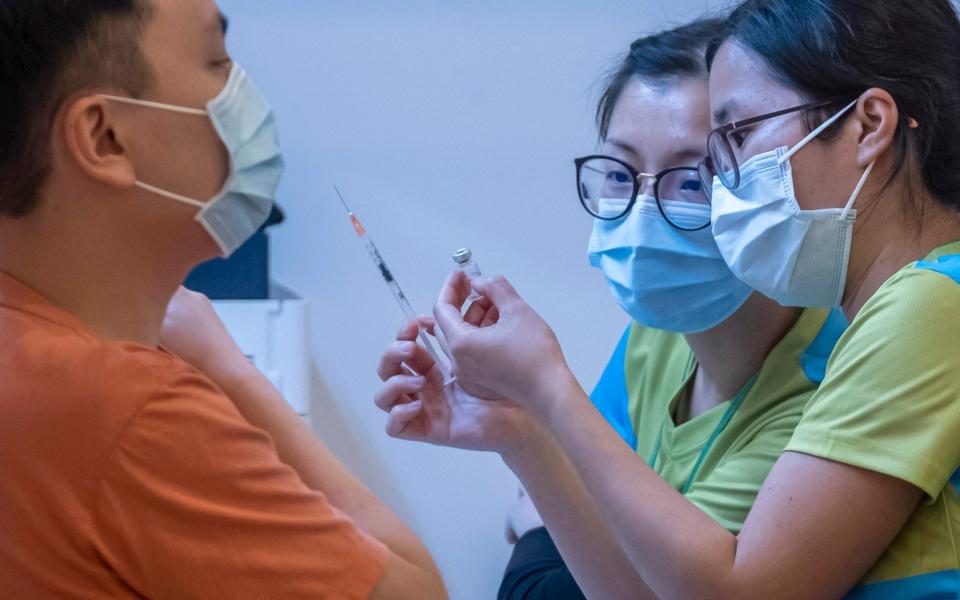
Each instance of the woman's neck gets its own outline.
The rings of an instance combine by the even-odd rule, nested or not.
[[[929,197],[918,197],[913,204],[923,207],[922,215],[903,200],[909,196],[903,184],[899,184],[881,196],[863,211],[854,230],[850,261],[842,307],[850,322],[880,287],[898,271],[914,261],[921,260],[937,248],[953,241],[960,240],[960,215]]]
[[[795,324],[800,314],[798,309],[786,308],[759,294],[754,294],[738,312],[716,327],[703,333],[687,335],[686,339],[698,362],[697,372],[690,388],[688,409],[684,413],[691,419],[736,396],[760,369],[769,354]]]

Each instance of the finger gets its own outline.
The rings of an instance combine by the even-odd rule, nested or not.
[[[378,366],[377,373],[381,380],[385,381],[394,376],[404,373],[404,363],[412,360],[418,349],[418,344],[414,341],[399,341],[390,345],[382,357]]]
[[[523,300],[509,281],[502,277],[497,277],[492,279],[474,280],[474,288],[482,295],[490,299],[495,307],[502,313],[504,310],[508,310],[523,304]]]
[[[397,342],[389,347],[382,358],[378,371],[378,375],[383,382],[396,375],[403,374],[421,375],[427,378],[429,382],[434,383],[438,382],[442,383],[443,375],[439,370],[434,359],[423,345],[416,342]]]
[[[453,305],[460,311],[469,297],[473,289],[470,279],[461,270],[455,270],[448,277],[440,293],[440,302]]]
[[[452,344],[455,340],[459,340],[461,336],[476,328],[464,320],[459,308],[449,304],[438,303],[434,310],[437,323],[435,331],[437,339],[440,341],[444,351],[447,356],[453,358],[451,351]]]
[[[435,318],[431,317],[422,316],[418,318],[418,322],[422,331],[431,336],[436,337],[437,335],[437,326]]]
[[[389,412],[396,406],[402,404],[410,404],[413,400],[411,395],[418,393],[422,390],[425,384],[424,378],[419,376],[398,375],[386,381],[384,385],[380,388],[375,396],[374,401],[375,405],[381,410],[385,412]]]
[[[396,438],[409,439],[413,437],[412,432],[408,430],[412,422],[416,420],[422,412],[423,408],[421,402],[413,402],[408,404],[398,405],[390,411],[386,427],[386,432],[388,436]]]
[[[464,320],[468,323],[478,326],[482,323],[486,314],[493,306],[490,300],[486,298],[480,298],[471,304],[464,316]]]
[[[470,292],[470,283],[465,274],[457,270],[450,276],[444,286],[434,310],[434,315],[437,325],[437,338],[446,337],[444,349],[448,356],[452,356],[449,351],[454,342],[465,332],[475,329],[475,327],[465,321],[462,314],[462,306]]]
[[[409,321],[399,329],[396,335],[396,339],[402,341],[415,341],[419,333],[419,325],[418,321]]]
[[[397,332],[396,339],[403,341],[411,341],[416,340],[422,330],[432,334],[436,324],[435,318],[428,316],[420,316],[415,320],[411,321],[406,324]]]
[[[494,305],[485,313],[483,320],[480,324],[480,327],[483,328],[491,326],[499,322],[500,318],[500,314],[498,309]]]
[[[385,380],[404,371],[404,367],[408,367],[413,373],[428,377],[431,381],[438,380],[442,383],[443,376],[431,355],[421,346],[417,344],[421,331],[431,333],[435,328],[435,319],[425,316],[420,316],[414,321],[410,321],[398,331],[397,336],[398,343],[388,349],[388,355],[384,356],[378,369],[378,374],[381,380]],[[402,364],[397,364],[398,359]]]
[[[427,377],[430,382],[437,383],[443,383],[443,374],[440,367],[432,354],[425,347],[429,342],[426,338],[429,332],[425,329],[420,329],[422,323],[428,323],[432,326],[434,323],[433,319],[421,318],[417,320],[418,328],[418,335],[416,339],[419,340],[409,357],[404,361],[406,366],[417,374]]]
[[[439,365],[438,366],[434,358],[423,345],[417,344],[413,353],[410,357],[404,364],[413,374],[425,377],[429,383],[438,384],[442,384],[444,377]]]

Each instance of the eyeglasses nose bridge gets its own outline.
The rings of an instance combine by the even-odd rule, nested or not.
[[[658,175],[646,173],[638,173],[637,177],[638,189],[641,194],[650,196],[654,195],[654,191]]]

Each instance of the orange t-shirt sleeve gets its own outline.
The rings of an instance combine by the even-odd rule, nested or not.
[[[95,506],[97,549],[103,559],[134,591],[149,598],[311,598],[367,598],[384,575],[389,554],[386,547],[357,529],[347,516],[330,505],[323,494],[308,489],[293,470],[279,460],[270,436],[246,423],[229,399],[201,376],[187,372],[146,402],[121,435],[102,479]]]

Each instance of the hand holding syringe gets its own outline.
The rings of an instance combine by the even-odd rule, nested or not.
[[[335,190],[346,210],[353,226],[358,236],[363,242],[369,254],[406,318],[410,321],[416,321],[418,317],[416,313],[386,264],[376,246],[355,214],[351,211],[339,189],[335,185]],[[429,336],[421,326],[419,334],[419,340],[433,359],[443,375],[446,383],[452,379],[447,361],[442,359]]]

